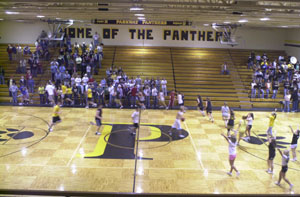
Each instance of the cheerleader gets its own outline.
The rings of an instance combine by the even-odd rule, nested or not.
[[[268,116],[269,120],[269,125],[266,135],[267,133],[267,135],[268,140],[269,138],[273,137],[272,129],[273,129],[276,117],[277,117],[276,110],[276,108],[274,113],[273,111],[269,117]]]
[[[221,107],[222,116],[225,126],[226,129],[227,127],[227,126],[230,116],[230,109],[227,105],[227,102],[224,102],[224,106]]]
[[[293,136],[291,144],[291,152],[292,150],[293,160],[291,161],[297,161],[296,154],[297,143],[299,138],[300,131],[298,128],[295,132],[291,126],[288,127],[290,128],[292,133],[293,133]]]
[[[273,174],[274,165],[273,164],[274,159],[276,155],[276,138],[274,137],[272,137],[268,139],[269,144],[268,146],[269,154],[267,162],[268,164],[268,169],[265,171],[268,172],[266,173]]]
[[[240,119],[239,126],[239,135],[238,144],[237,144],[238,146],[241,139],[242,139],[246,131],[247,124],[246,122],[247,116],[243,116],[241,121]]]
[[[227,174],[230,176],[232,176],[232,172],[233,170],[236,171],[236,175],[239,176],[240,174],[240,173],[234,165],[234,164],[236,157],[236,150],[237,142],[236,135],[237,131],[235,131],[235,134],[230,137],[230,138],[226,136],[222,133],[221,135],[225,138],[229,145],[229,158],[230,170]]]
[[[283,154],[282,151],[279,149],[277,149],[282,157],[282,168],[279,174],[279,178],[277,182],[274,183],[279,186],[280,186],[281,179],[285,179],[283,180],[286,181],[289,185],[291,190],[293,188],[293,184],[291,184],[291,183],[286,177],[286,173],[288,170],[289,154],[289,150],[284,150]]]
[[[247,117],[246,121],[247,120],[246,135],[247,135],[245,139],[246,141],[250,141],[251,134],[252,124],[253,126],[254,115],[253,113],[249,113],[247,116]]]
[[[206,111],[208,118],[209,116],[209,122],[210,120],[213,124],[214,120],[212,114],[212,105],[210,100],[207,96],[206,103]]]
[[[205,115],[204,110],[203,101],[200,95],[198,95],[197,100],[197,107],[198,109],[201,113],[204,118]]]

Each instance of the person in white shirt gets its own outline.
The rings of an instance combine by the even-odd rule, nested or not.
[[[227,128],[227,124],[230,117],[230,110],[228,106],[227,107],[227,102],[224,102],[224,106],[221,107],[222,116],[225,126],[225,128]]]
[[[161,84],[162,90],[165,96],[167,96],[167,79],[166,81],[164,77],[161,81]]]
[[[279,173],[279,178],[277,182],[274,183],[279,186],[280,186],[281,179],[285,179],[283,180],[286,181],[289,185],[291,190],[293,188],[293,184],[286,178],[286,173],[288,170],[289,154],[289,150],[285,149],[283,153],[282,152],[279,148],[277,149],[282,157],[282,168],[280,172]]]
[[[160,106],[159,107],[163,106],[166,110],[168,108],[165,102],[165,96],[163,91],[162,90],[159,92],[159,96],[158,99],[159,97],[159,102]]]
[[[180,121],[183,121],[181,122],[185,121],[185,118],[183,117],[184,111],[184,106],[180,106],[180,109],[176,116],[176,118],[171,128],[168,133],[169,133],[170,136],[174,135],[173,134],[172,130],[178,131],[178,136],[179,138],[183,138],[186,136],[184,135],[183,135]]]
[[[77,87],[80,86],[82,80],[81,79],[78,75],[75,79],[75,83]]]
[[[94,46],[92,41],[89,45],[89,51],[93,51],[94,50]]]
[[[86,68],[87,76],[89,79],[91,76],[91,66],[88,64]]]
[[[158,92],[158,91],[156,87],[153,87],[152,90],[153,104],[154,110],[157,106],[157,102],[158,98],[157,100]]]
[[[133,123],[133,130],[131,132],[132,135],[136,135],[136,131],[139,127],[140,111],[139,107],[138,109],[137,107],[134,112],[133,112],[131,116]]]
[[[89,78],[87,74],[86,73],[82,79],[83,84],[86,85],[87,85],[87,84],[89,80]]]
[[[151,91],[149,86],[145,86],[145,87],[143,91],[144,94],[146,98],[146,107],[149,108],[150,106],[150,97]]]
[[[249,113],[247,116],[246,120],[247,120],[246,135],[248,137],[243,138],[247,141],[250,141],[251,139],[251,131],[254,119],[254,115],[253,113]]]
[[[233,132],[236,134],[232,135],[231,136],[230,138],[228,137],[223,133],[221,135],[225,138],[228,143],[229,147],[228,146],[229,152],[229,156],[230,170],[227,174],[230,176],[232,176],[232,172],[233,170],[236,171],[236,175],[239,176],[240,174],[240,173],[234,165],[234,164],[236,157],[237,153],[236,148],[238,142],[237,139],[237,131]]]
[[[22,58],[22,53],[23,55],[22,51],[22,47],[19,45],[16,47],[17,51],[17,56],[18,60]]]
[[[54,99],[54,93],[55,89],[54,85],[53,85],[50,83],[48,83],[45,89],[46,92],[47,90],[48,95],[48,99],[50,102],[50,103],[54,105],[55,104]]]
[[[177,94],[178,105],[181,106],[179,107],[184,106],[183,97],[183,96],[179,91]]]
[[[112,107],[114,103],[115,99],[115,94],[116,96],[115,91],[115,89],[113,85],[112,85],[108,88],[109,94],[109,106]]]

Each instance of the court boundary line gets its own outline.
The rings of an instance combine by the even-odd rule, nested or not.
[[[81,139],[79,143],[73,153],[69,161],[68,162],[66,167],[70,167],[69,166],[71,162],[74,158],[79,148],[83,142],[87,135],[89,130],[91,127],[91,126],[90,124],[82,138]]]
[[[194,150],[200,164],[201,169],[205,171],[206,170],[208,169],[205,169],[202,161],[201,154],[202,153],[198,154],[198,152],[196,146],[191,133],[189,129],[189,127],[188,127],[186,122],[183,122],[186,128],[189,133],[190,140],[192,144]]]

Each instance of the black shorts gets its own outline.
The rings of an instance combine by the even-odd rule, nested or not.
[[[55,123],[62,120],[60,118],[58,115],[57,117],[53,117],[52,122]]]
[[[269,153],[268,161],[269,160],[274,160],[275,156],[275,153]]]
[[[135,128],[139,128],[139,127],[138,123],[134,123],[133,125]]]
[[[178,105],[180,106],[184,106],[184,104],[182,103],[180,104]]]
[[[102,124],[101,119],[95,118],[96,124],[97,126],[101,126]]]
[[[198,105],[199,108],[202,112],[204,109],[204,107],[200,105]]]
[[[288,166],[282,166],[281,172],[286,173],[288,170]]]
[[[207,109],[206,112],[208,113],[212,113],[212,110],[211,109]]]
[[[88,101],[92,101],[92,98],[88,98]]]
[[[247,125],[247,129],[250,131],[252,127],[252,125]]]

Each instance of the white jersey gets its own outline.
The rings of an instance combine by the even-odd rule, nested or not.
[[[228,106],[222,106],[221,110],[222,114],[222,116],[229,116],[229,112],[230,110]]]
[[[177,95],[178,103],[179,104],[183,104],[183,102],[182,95],[180,94]]]
[[[162,88],[166,88],[167,81],[166,80],[162,80],[161,83]]]
[[[228,140],[229,144],[229,155],[236,155],[236,151],[237,141],[234,143],[230,141],[232,140]]]
[[[88,77],[83,77],[82,80],[83,84],[87,85],[86,84],[88,83],[89,79]]]
[[[252,125],[253,123],[253,118],[252,117],[248,117],[247,120],[248,121],[247,125]]]
[[[163,92],[159,92],[159,100],[164,101],[165,100],[165,96]]]
[[[54,91],[55,87],[52,85],[48,84],[45,89],[48,93],[48,95],[54,95]]]
[[[75,80],[76,86],[79,86],[81,82],[81,78],[77,77]]]
[[[131,116],[133,120],[133,123],[138,123],[139,121],[139,113],[140,112],[136,111],[134,112],[133,112]]]
[[[282,166],[287,166],[288,165],[289,157],[283,154],[282,157]]]
[[[152,96],[155,97],[158,95],[158,90],[155,88],[153,88],[152,91]]]

